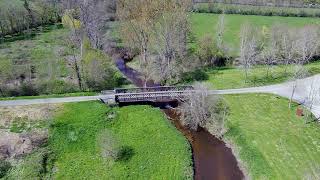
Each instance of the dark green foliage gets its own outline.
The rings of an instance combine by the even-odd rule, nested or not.
[[[74,84],[66,82],[66,81],[55,79],[57,80],[52,80],[41,82],[40,81],[37,88],[41,94],[59,94],[70,93],[79,91],[79,90]]]
[[[22,84],[20,88],[20,91],[19,96],[32,96],[39,95],[38,91],[35,86],[35,85],[30,82],[26,82]]]
[[[203,70],[201,69],[196,69],[195,71],[184,73],[182,76],[182,81],[184,82],[191,83],[189,82],[200,81],[204,81],[209,79],[209,75]]]
[[[5,0],[0,0],[0,38],[9,39],[18,39],[22,37],[27,34],[32,35],[32,29],[41,25],[47,24],[51,24],[60,21],[59,11],[60,5],[59,7],[58,2],[48,2],[40,0],[9,0],[11,1]]]
[[[3,178],[7,173],[11,167],[11,164],[9,162],[2,160],[0,160],[0,178]]]

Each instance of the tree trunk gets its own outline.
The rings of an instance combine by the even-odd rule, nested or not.
[[[82,91],[83,90],[82,83],[82,79],[79,66],[76,58],[74,54],[73,58],[74,56],[74,67],[75,69],[78,82],[79,89]]]

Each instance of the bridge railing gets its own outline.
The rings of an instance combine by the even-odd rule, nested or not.
[[[135,93],[151,92],[174,91],[188,91],[193,90],[195,89],[191,86],[158,86],[156,87],[148,87],[130,88],[123,88],[115,89],[115,94]]]
[[[119,103],[120,102],[132,102],[151,101],[163,101],[178,100],[189,94],[193,92],[192,90],[186,91],[188,90],[184,91],[168,91],[148,92],[142,93],[144,92],[138,93],[124,93],[116,94],[115,97],[115,101]]]

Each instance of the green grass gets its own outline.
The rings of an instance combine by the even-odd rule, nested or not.
[[[264,66],[253,67],[250,73],[247,82],[245,80],[245,76],[244,71],[238,68],[231,67],[229,68],[222,68],[210,69],[206,71],[209,75],[208,82],[216,89],[226,89],[243,88],[248,87],[268,85],[272,84],[281,83],[292,79],[293,66],[288,66],[286,74],[284,70],[284,66],[277,66],[273,67],[270,71],[269,76],[267,76],[267,68]],[[315,62],[309,64],[305,66],[309,73],[309,75],[320,74],[320,62]]]
[[[305,124],[303,118],[300,118],[295,115],[295,108],[288,109],[288,100],[280,98],[275,96],[262,94],[258,95],[254,94],[248,95],[229,95],[225,97],[231,109],[231,113],[228,119],[227,124],[229,131],[225,137],[233,142],[239,151],[240,159],[246,164],[253,179],[302,179],[307,173],[311,173],[314,168],[318,168],[320,164],[320,127],[319,123],[313,123]]]
[[[77,92],[79,93],[74,93],[58,94],[43,95],[37,96],[26,96],[10,97],[6,97],[0,98],[0,102],[2,100],[12,100],[29,99],[36,99],[53,98],[66,97],[70,97],[87,96],[94,96],[98,94],[99,93],[93,92]]]
[[[49,146],[53,151],[56,157],[55,165],[58,171],[54,175],[54,179],[184,179],[192,175],[192,169],[191,152],[190,147],[187,141],[174,127],[165,117],[160,110],[151,108],[147,106],[135,106],[111,109],[98,102],[86,102],[80,103],[65,104],[63,111],[55,118],[50,134]],[[114,161],[110,159],[104,159],[101,155],[99,144],[97,142],[97,135],[106,129],[109,130],[122,146],[132,147],[133,155],[128,161]],[[116,112],[116,117],[112,120],[108,119],[106,114],[111,111]]]
[[[242,24],[249,23],[255,26],[255,27],[268,28],[275,24],[286,24],[293,27],[300,27],[309,24],[320,24],[319,18],[310,18],[288,17],[284,17],[274,16],[270,17],[264,16],[256,16],[246,15],[248,16],[240,15],[225,15],[225,30],[224,39],[228,46],[232,48],[231,52],[233,56],[238,53],[239,41],[239,37],[240,31]],[[206,35],[211,35],[209,36],[215,37],[215,31],[218,20],[219,14],[192,13],[190,16],[192,28],[192,31],[196,38],[198,39]]]

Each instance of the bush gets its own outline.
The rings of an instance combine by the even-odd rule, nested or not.
[[[191,72],[187,72],[182,75],[183,78],[182,79],[183,82],[187,82],[188,83],[196,81],[204,81],[209,79],[209,76],[204,70],[200,69],[196,69],[196,70]]]
[[[0,160],[0,178],[4,178],[2,177],[6,176],[7,173],[11,167],[11,164],[10,163],[6,161]]]
[[[72,83],[66,82],[62,80],[48,80],[50,81],[39,82],[37,86],[38,86],[38,89],[41,94],[59,94],[70,93],[79,91],[79,88],[76,87],[78,86]]]
[[[29,82],[25,83],[23,83],[20,88],[20,92],[19,95],[22,96],[34,96],[39,95],[39,93],[34,84]]]

